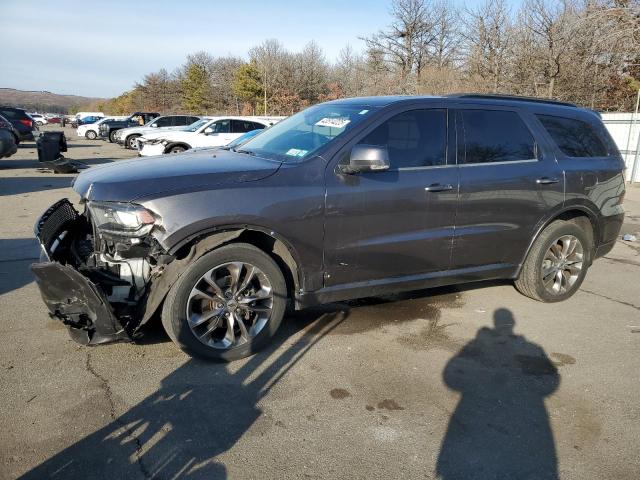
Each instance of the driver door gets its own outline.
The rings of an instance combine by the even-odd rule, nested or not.
[[[325,286],[362,283],[385,279],[417,276],[447,270],[450,264],[458,184],[458,173],[453,152],[449,147],[454,137],[454,124],[447,109],[411,109],[394,115],[370,129],[340,152],[336,164],[347,160],[352,147],[357,144],[382,146],[387,148],[390,166],[389,170],[348,175],[338,173],[332,164],[326,171]]]
[[[202,135],[196,135],[197,138],[193,140],[193,147],[224,146],[234,138],[231,132],[231,119],[222,119],[212,123],[204,129]],[[210,129],[211,129],[211,133],[205,133]]]

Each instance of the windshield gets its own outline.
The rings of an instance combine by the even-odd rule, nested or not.
[[[245,143],[250,139],[254,137],[258,134],[264,131],[264,129],[257,129],[248,132],[244,134],[232,141],[222,148],[227,149],[234,149],[240,146]]]
[[[200,119],[182,129],[184,131],[190,132],[194,132],[196,131],[205,124],[210,122],[212,120],[210,119]]]
[[[263,156],[288,162],[297,162],[308,157],[320,148],[338,136],[352,128],[367,117],[373,108],[360,106],[337,104],[322,104],[307,109],[276,124],[256,137],[251,139],[236,151]]]

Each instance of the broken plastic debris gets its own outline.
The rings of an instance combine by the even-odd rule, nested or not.
[[[634,235],[630,234],[626,234],[621,238],[625,241],[633,242],[637,240],[637,237]]]

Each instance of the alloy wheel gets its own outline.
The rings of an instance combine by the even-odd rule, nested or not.
[[[563,235],[554,241],[550,246],[545,254],[542,263],[542,280],[545,290],[553,295],[560,295],[564,294],[571,289],[579,277],[583,267],[583,263],[584,253],[582,244],[578,238],[572,235]]]
[[[202,275],[191,290],[187,303],[187,322],[192,332],[199,341],[208,346],[218,349],[227,349],[241,345],[249,341],[263,330],[270,318],[273,306],[272,286],[266,275],[254,265],[242,262],[231,262],[216,266]]]

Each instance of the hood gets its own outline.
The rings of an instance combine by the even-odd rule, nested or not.
[[[192,190],[259,180],[268,177],[277,171],[282,163],[261,158],[224,150],[205,150],[196,152],[133,159],[92,167],[76,177],[72,188],[83,198],[88,200],[130,202],[140,198],[156,195],[169,191]]]

